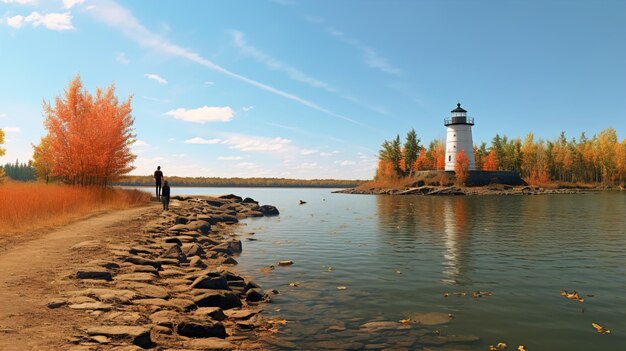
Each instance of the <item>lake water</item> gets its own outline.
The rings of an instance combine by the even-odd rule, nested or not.
[[[513,350],[524,344],[528,350],[626,350],[626,192],[606,192],[571,195],[427,197],[421,196],[378,196],[333,194],[327,189],[172,188],[174,194],[211,194],[232,193],[277,206],[281,212],[279,217],[246,219],[240,231],[245,251],[238,258],[240,271],[251,276],[264,288],[274,288],[280,291],[272,304],[265,305],[266,316],[288,320],[276,338],[295,343],[299,349],[330,349],[339,340],[339,346],[366,345],[372,349],[487,350],[489,345],[504,342]],[[417,324],[408,329],[366,332],[359,327],[370,321],[396,321],[427,312],[441,312],[455,316],[449,323],[421,329]],[[436,330],[442,335],[472,335],[480,337],[480,341],[469,345],[451,344],[426,348],[424,344],[440,343],[440,338],[425,338],[422,334]],[[578,291],[584,302],[567,299],[559,294],[561,289]],[[597,323],[611,330],[610,334],[597,333],[590,323]],[[474,291],[492,291],[492,296],[472,297]],[[278,260],[294,260],[293,266],[277,266]],[[263,268],[275,264],[276,270],[263,273]],[[274,349],[289,349],[278,342]],[[299,199],[308,202],[299,206]]]

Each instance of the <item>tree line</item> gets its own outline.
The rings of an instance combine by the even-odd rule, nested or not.
[[[21,163],[17,159],[15,163],[7,163],[1,166],[0,167],[4,172],[5,176],[13,180],[22,181],[32,181],[36,179],[35,169],[32,165],[31,160],[27,163]]]
[[[615,129],[608,128],[589,138],[583,133],[577,138],[567,138],[565,132],[561,133],[557,139],[551,140],[536,139],[533,133],[529,133],[523,140],[519,137],[510,139],[506,136],[495,135],[488,147],[486,142],[474,146],[474,154],[476,170],[493,171],[501,170],[518,172],[529,184],[543,184],[555,181],[562,182],[575,182],[614,184],[626,184],[626,139],[619,141]],[[410,177],[415,171],[426,170],[443,170],[445,166],[445,149],[444,142],[439,140],[432,141],[427,148],[421,145],[415,132],[412,128],[407,134],[405,142],[401,142],[399,135],[394,139],[384,141],[379,152],[379,159],[375,179],[388,179]]]
[[[168,182],[174,186],[205,187],[313,187],[330,188],[339,187],[344,188],[357,186],[364,182],[359,180],[314,179],[310,180],[282,178],[243,178],[235,177],[231,178],[211,177],[182,177],[172,176],[167,178]],[[129,186],[154,186],[154,179],[150,176],[126,176],[115,183],[116,185]]]

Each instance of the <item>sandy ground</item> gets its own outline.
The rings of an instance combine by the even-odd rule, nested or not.
[[[75,289],[74,280],[66,278],[75,273],[81,264],[106,255],[108,251],[102,247],[108,243],[126,242],[141,235],[140,227],[145,221],[135,220],[141,216],[152,216],[160,213],[160,205],[156,202],[149,205],[127,210],[102,213],[44,233],[27,233],[0,241],[0,350],[61,350],[67,338],[75,334],[78,326],[88,324],[94,318],[83,312],[63,308],[50,309],[46,306],[49,301],[59,298],[60,292]],[[75,244],[96,239],[102,243],[101,248],[81,249],[72,248]]]

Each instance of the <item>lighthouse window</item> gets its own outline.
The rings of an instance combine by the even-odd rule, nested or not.
[[[453,134],[454,137],[456,137],[456,134]]]
[[[453,148],[456,148],[456,146],[453,146]]]
[[[449,157],[448,161],[451,162],[451,155],[449,155]]]

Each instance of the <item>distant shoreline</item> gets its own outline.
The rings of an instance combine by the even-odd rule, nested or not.
[[[339,190],[332,193],[370,195],[411,195],[434,196],[452,196],[475,195],[483,196],[486,195],[536,195],[559,194],[581,194],[590,192],[607,191],[624,191],[625,189],[618,187],[601,187],[579,188],[557,188],[553,189],[530,185],[524,186],[511,186],[498,184],[478,187],[437,186],[405,187],[373,187],[369,188],[359,187]]]

